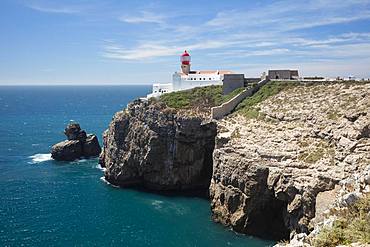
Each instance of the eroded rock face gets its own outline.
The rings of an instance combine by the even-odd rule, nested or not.
[[[204,122],[204,118],[179,114],[159,103],[150,103],[137,100],[129,104],[125,111],[117,112],[114,117],[103,137],[104,146],[100,158],[101,165],[106,167],[105,176],[106,180],[113,184],[121,186],[138,186],[148,189],[162,191],[208,189],[212,172],[212,153],[214,146],[217,125],[213,122]]]
[[[316,200],[330,200],[334,202],[336,196],[316,196],[324,191],[333,191],[340,181],[365,168],[370,162],[370,141],[369,137],[370,117],[370,84],[356,85],[333,84],[329,85],[299,86],[288,89],[272,97],[257,105],[264,118],[256,119],[246,119],[239,115],[232,116],[219,122],[216,146],[213,156],[214,162],[213,174],[210,187],[211,205],[214,220],[230,226],[236,231],[275,239],[287,238],[300,233],[309,233],[314,227],[314,218],[321,218],[320,214],[326,210],[320,206],[326,207],[331,204]],[[349,202],[354,196],[346,198]]]
[[[59,161],[72,161],[83,157],[84,158],[96,157],[101,153],[101,148],[96,135],[90,134],[87,135],[85,131],[81,129],[79,123],[70,123],[66,128],[64,132],[67,137],[67,140],[58,143],[52,146],[51,151],[52,158]]]
[[[88,134],[84,142],[82,142],[82,152],[83,156],[88,157],[95,157],[99,155],[101,151],[101,149],[97,136],[92,134]]]
[[[77,159],[82,156],[82,148],[81,141],[77,140],[65,140],[54,145],[51,152],[52,154],[52,158],[56,160],[65,161],[72,161]]]

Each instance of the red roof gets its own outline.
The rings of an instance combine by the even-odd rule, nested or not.
[[[188,52],[185,50],[183,54],[180,56],[190,56]]]

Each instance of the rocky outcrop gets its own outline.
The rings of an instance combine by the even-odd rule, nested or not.
[[[128,105],[127,109],[116,113],[103,137],[103,150],[100,157],[100,164],[106,168],[105,173],[106,180],[113,184],[125,187],[130,186],[136,186],[158,191],[208,190],[212,171],[212,153],[214,146],[216,131],[216,123],[204,121],[203,117],[180,113],[168,108],[163,103],[136,100]]]
[[[51,151],[52,158],[59,161],[72,161],[84,157],[84,158],[95,157],[99,155],[101,151],[100,145],[96,136],[92,134],[88,134],[83,130],[81,130],[79,123],[72,123],[67,126],[64,133],[67,137],[67,140],[58,143],[52,146]]]
[[[333,84],[331,85],[296,86],[285,90],[255,106],[255,110],[260,113],[257,119],[248,119],[236,114],[219,122],[214,155],[213,173],[210,190],[213,219],[231,227],[236,231],[274,239],[284,239],[313,231],[317,219],[325,218],[323,213],[336,199],[339,193],[334,189],[353,174],[363,171],[370,162],[370,98],[370,84],[356,85]],[[353,196],[348,196],[347,200],[351,201]]]
[[[59,161],[72,161],[78,159],[82,156],[82,148],[81,141],[77,140],[66,140],[53,145],[51,150],[52,158]]]
[[[310,221],[315,229],[309,233],[302,233],[293,235],[289,244],[276,244],[275,247],[295,247],[299,246],[304,247],[310,247],[315,246],[320,233],[323,229],[333,227],[335,220],[343,220],[343,216],[351,215],[347,211],[353,210],[354,206],[360,199],[370,195],[370,164],[368,166],[340,181],[333,190],[321,192],[316,196],[316,217]],[[369,246],[369,244],[353,243],[346,246],[353,246],[362,247]],[[326,207],[322,207],[324,203]],[[354,220],[352,217],[350,220]]]

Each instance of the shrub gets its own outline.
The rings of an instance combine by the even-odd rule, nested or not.
[[[357,201],[354,205],[350,206],[346,212],[335,221],[332,227],[328,227],[324,228],[314,240],[313,242],[315,246],[322,247],[328,247],[347,244],[352,243],[357,243],[370,244],[370,194],[367,194],[362,198]]]
[[[227,95],[222,95],[222,86],[218,86],[212,85],[213,86],[199,87],[187,90],[179,91],[165,94],[161,95],[160,100],[166,104],[169,107],[177,109],[181,109],[204,108],[205,111],[210,108],[221,104],[229,100],[233,97],[240,93],[245,88],[239,88]]]
[[[285,82],[271,81],[259,89],[256,93],[242,101],[236,108],[236,112],[241,114],[245,116],[247,118],[257,118],[262,117],[259,111],[255,106],[259,103],[267,99],[268,98],[277,94],[283,90],[294,86],[299,85],[295,82]]]

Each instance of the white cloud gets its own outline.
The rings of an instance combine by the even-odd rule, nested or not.
[[[169,47],[160,45],[150,44],[144,44],[132,49],[127,49],[114,45],[110,44],[105,46],[103,55],[105,58],[109,58],[125,60],[140,60],[157,57],[168,56],[177,54],[182,50],[177,47]]]
[[[159,24],[164,24],[166,19],[166,17],[162,15],[151,13],[153,12],[145,11],[141,11],[139,16],[123,16],[119,17],[119,19],[120,21],[132,24],[152,23]]]
[[[370,19],[370,11],[366,10],[370,1],[366,0],[354,1],[343,1],[323,0],[297,1],[288,0],[284,1],[278,1],[266,6],[250,9],[224,10],[216,14],[214,18],[208,21],[205,25],[222,30],[230,30],[242,27],[249,29],[250,31],[259,30],[262,28],[266,31],[275,30],[281,32],[322,26],[336,24],[346,23],[359,20]]]
[[[244,8],[234,9],[225,9],[206,19],[202,18],[188,18],[189,21],[183,22],[177,20],[176,15],[161,11],[152,12],[148,11],[141,11],[136,15],[120,17],[120,21],[133,24],[142,24],[149,23],[158,24],[137,35],[140,37],[131,45],[119,45],[119,43],[106,43],[103,47],[103,57],[128,61],[146,61],[180,54],[185,49],[204,54],[198,63],[208,65],[211,59],[229,68],[231,67],[231,61],[238,63],[244,59],[256,60],[272,66],[279,64],[289,66],[303,64],[306,71],[310,72],[321,67],[318,72],[322,71],[326,68],[330,68],[336,73],[341,70],[346,71],[345,67],[359,71],[356,67],[364,69],[363,65],[358,61],[365,61],[366,56],[370,56],[370,32],[341,32],[340,25],[357,21],[370,20],[370,0],[335,1],[331,0],[321,0],[301,1],[285,0],[250,9]],[[334,30],[338,30],[338,33],[319,33],[311,30],[316,28],[329,25],[336,25]],[[263,69],[260,64],[255,69]],[[347,63],[342,63],[338,60],[345,60]]]
[[[64,14],[76,14],[81,12],[82,11],[78,8],[62,6],[53,7],[49,6],[30,5],[28,7],[34,10],[41,12],[51,13]]]

